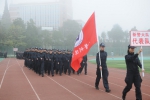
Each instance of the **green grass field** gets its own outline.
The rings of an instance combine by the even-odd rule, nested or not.
[[[108,57],[107,64],[108,68],[109,67],[122,69],[126,69],[126,65],[124,59],[125,58],[118,59],[120,58],[115,58],[114,60],[109,58]],[[146,73],[150,73],[150,60],[148,59],[144,59],[144,68]],[[88,61],[94,64],[96,64],[96,63],[95,59],[93,59],[91,60]]]
[[[3,59],[4,58],[0,58],[0,63]]]

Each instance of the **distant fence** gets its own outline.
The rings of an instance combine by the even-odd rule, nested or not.
[[[105,51],[107,52],[108,56],[111,56],[111,53],[113,50],[114,56],[123,56],[127,54],[127,47],[112,47],[106,46]],[[0,47],[0,51],[5,52],[6,51],[8,55],[14,55],[13,48],[14,47],[2,46],[4,47]],[[70,46],[52,46],[48,48],[45,49],[56,49],[65,50],[70,49],[68,50],[73,50],[74,45],[73,47],[72,45]],[[88,55],[95,56],[98,51],[98,49],[97,45],[94,45],[90,50],[88,54]],[[146,56],[150,56],[150,47],[143,47],[143,55]],[[18,47],[18,51],[23,51],[27,48],[24,47]],[[140,47],[137,47],[135,50],[135,52],[139,52],[138,51]]]
[[[5,46],[1,46],[0,49],[1,52],[7,52],[7,55],[14,55],[13,48],[14,47]]]
[[[127,53],[127,47],[111,47],[107,46],[109,47],[105,47],[105,51],[107,52],[108,56],[111,56],[111,53],[113,50],[114,56],[125,56]],[[95,56],[98,51],[98,48],[95,44],[91,49],[89,53],[89,55],[94,55]],[[143,47],[143,55],[146,56],[150,56],[150,47]],[[138,51],[140,48],[141,47],[137,47],[135,50],[135,53],[138,52]]]

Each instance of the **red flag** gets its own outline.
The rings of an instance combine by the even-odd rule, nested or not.
[[[80,33],[77,39],[76,40],[75,46],[73,52],[72,56],[71,67],[76,71],[80,68],[80,64],[82,60],[83,56],[85,56],[88,52],[92,46],[93,45],[97,42],[96,28],[95,19],[95,13],[93,13],[83,28]]]

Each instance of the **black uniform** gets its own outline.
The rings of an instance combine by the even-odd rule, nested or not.
[[[49,65],[49,54],[50,53],[46,52],[45,59],[45,67],[44,65],[45,69],[45,73],[47,73]]]
[[[126,84],[127,84],[123,91],[123,97],[124,99],[127,93],[128,92],[129,92],[132,87],[133,82],[134,84],[134,85],[136,89],[135,88],[136,96],[136,100],[142,100],[141,89],[140,90],[142,80],[139,72],[138,65],[141,69],[142,67],[142,66],[139,60],[138,55],[139,54],[136,54],[132,53],[132,54],[128,52],[128,55],[125,56],[126,65],[127,69],[127,72],[125,80]]]
[[[39,52],[37,52],[39,51],[35,52],[35,71],[38,75],[38,73],[39,61],[40,61],[39,56],[38,58]]]
[[[59,53],[55,56],[56,66],[56,73],[57,75],[59,71],[59,75],[62,75],[62,55],[63,54]]]
[[[103,51],[100,51],[101,65],[100,64],[99,57],[99,53],[97,53],[96,57],[97,69],[96,73],[97,77],[96,78],[95,87],[98,88],[100,79],[101,79],[101,75],[100,66],[102,67],[102,73],[103,77],[102,75],[103,80],[103,84],[107,92],[108,89],[109,91],[108,77],[109,73],[108,72],[106,61],[107,57],[107,52]]]
[[[26,50],[23,54],[24,60],[25,58],[24,65],[25,66],[27,66],[27,52]]]
[[[49,53],[48,56],[48,75],[50,75],[50,72],[53,77],[54,75],[54,54],[53,53]]]
[[[71,54],[67,53],[66,53],[64,57],[64,71],[65,75],[68,69],[68,75],[70,75],[71,71],[70,61],[71,59],[70,60]]]
[[[44,66],[45,56],[45,52],[41,52],[43,53],[40,53],[40,61],[41,65],[39,71],[40,69],[40,75],[41,73],[43,78],[44,74],[44,68],[45,70]]]
[[[78,71],[78,74],[82,72],[82,71],[84,67],[85,75],[87,74],[87,55],[86,55],[82,57],[84,58],[83,59],[80,65],[81,65],[81,66]]]

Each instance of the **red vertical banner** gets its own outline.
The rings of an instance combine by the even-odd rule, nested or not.
[[[132,46],[150,46],[150,31],[131,31],[130,41],[131,39],[130,44]]]
[[[76,71],[80,68],[80,64],[82,60],[82,57],[87,54],[90,49],[97,41],[96,29],[95,18],[95,13],[93,13],[86,23],[85,26],[84,26],[76,40],[72,56],[71,67]]]

